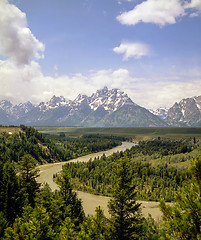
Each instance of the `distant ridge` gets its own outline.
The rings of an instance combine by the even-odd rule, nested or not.
[[[62,96],[58,97],[54,96],[47,102],[42,102],[36,106],[29,102],[13,106],[11,102],[4,100],[0,102],[0,124],[5,125],[12,124],[16,125],[23,124],[35,126],[74,126],[97,127],[159,127],[168,126],[164,121],[156,116],[146,109],[136,104],[130,99],[126,93],[118,89],[113,89],[109,90],[106,86],[102,89],[98,90],[90,96],[82,95],[80,93],[74,101],[66,99]]]
[[[197,96],[199,97],[195,97],[183,99],[178,103],[176,102],[168,111],[167,116],[165,119],[165,120],[169,125],[174,126],[184,126],[201,127],[201,96]]]
[[[134,103],[128,95],[119,89],[113,89],[109,90],[106,86],[102,89],[98,90],[90,96],[80,94],[73,100],[69,100],[61,96],[53,96],[48,102],[42,102],[36,106],[29,102],[13,105],[10,101],[6,100],[0,101],[0,125],[18,125],[23,124],[33,126],[72,126],[95,127],[162,127],[173,126],[196,127],[201,127],[201,96],[183,99],[178,104],[177,102],[170,108],[160,108],[154,111],[152,110],[148,110]]]

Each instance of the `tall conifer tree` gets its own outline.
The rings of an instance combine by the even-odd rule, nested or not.
[[[117,167],[116,183],[114,189],[113,194],[113,198],[108,205],[111,216],[111,239],[125,240],[134,239],[138,239],[141,234],[142,228],[142,223],[143,219],[140,212],[140,204],[136,202],[136,194],[135,187],[132,183],[132,173],[131,169],[129,165],[129,161],[126,157],[120,160],[120,161]]]
[[[16,216],[16,215],[20,213],[22,206],[22,195],[20,192],[20,188],[17,176],[14,167],[11,163],[5,163],[3,167],[3,179],[2,184],[3,190],[1,193],[1,198],[4,202],[0,202],[1,206],[0,207],[1,211],[3,211],[5,217],[9,223],[13,223]]]
[[[59,189],[59,194],[61,198],[62,204],[62,208],[63,216],[64,218],[69,217],[71,217],[71,219],[75,225],[79,225],[84,219],[85,216],[81,201],[82,200],[78,199],[77,194],[75,191],[73,191],[71,183],[67,173],[64,170],[61,175],[58,179],[57,182],[59,186],[60,190]]]
[[[23,189],[27,195],[29,203],[30,203],[33,208],[33,205],[34,207],[36,194],[39,190],[40,183],[37,183],[36,179],[38,176],[38,169],[36,169],[36,161],[31,155],[27,154],[23,156],[21,161],[19,161],[19,165],[21,184]]]

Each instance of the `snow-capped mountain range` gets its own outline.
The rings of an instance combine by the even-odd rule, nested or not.
[[[153,114],[164,120],[167,116],[168,112],[169,109],[164,107],[161,107],[155,110],[150,109],[149,111]]]
[[[201,126],[201,96],[197,96],[199,97],[195,97],[183,99],[178,103],[176,102],[168,111],[166,119],[165,118],[166,122],[170,125],[179,126]]]
[[[95,111],[96,110],[101,106],[107,111],[110,112],[114,112],[125,104],[128,104],[135,105],[132,100],[128,97],[126,93],[123,92],[118,89],[113,89],[109,91],[107,87],[105,87],[101,90],[99,90],[95,93],[89,98],[89,105],[91,109]]]
[[[23,104],[21,102],[19,105],[15,105],[13,106],[11,102],[7,100],[4,100],[0,101],[0,109],[4,111],[7,115],[11,115],[17,118],[17,119],[24,115],[25,114],[33,109],[34,109],[35,106],[30,102],[27,102]]]
[[[118,89],[113,89],[109,90],[105,87],[102,89],[97,91],[90,96],[79,94],[75,100],[69,100],[60,95],[60,97],[54,96],[47,102],[42,102],[36,106],[29,102],[13,105],[10,101],[4,100],[0,101],[0,125],[10,125],[8,124],[18,125],[23,124],[35,126],[75,126],[98,127],[153,127],[176,126],[200,126],[201,120],[201,96],[182,100],[180,103],[175,103],[171,109],[161,108],[154,111],[143,108],[133,102],[126,93]]]

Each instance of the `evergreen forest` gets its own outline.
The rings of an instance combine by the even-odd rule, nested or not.
[[[182,163],[192,158],[197,150],[193,152],[194,147],[190,142],[184,141],[155,140],[151,141],[146,141],[139,142],[139,144],[124,152],[118,152],[108,157],[104,155],[101,157],[86,163],[81,162],[79,163],[72,163],[64,165],[63,169],[67,172],[72,180],[74,187],[78,190],[84,191],[95,194],[108,196],[112,196],[112,190],[114,187],[115,181],[115,170],[117,167],[119,158],[129,160],[132,171],[132,183],[137,186],[137,200],[159,201],[162,197],[168,202],[174,201],[174,194],[192,178],[188,170],[183,168],[178,168],[175,164]]]
[[[27,127],[21,124],[19,131],[17,133],[11,134],[7,132],[3,132],[0,136],[0,152],[2,160],[5,162],[7,161],[16,163],[26,154],[30,154],[35,159],[38,164],[58,162],[65,161],[85,155],[96,152],[105,150],[110,149],[121,144],[121,140],[114,138],[115,139],[109,138],[110,139],[98,137],[97,138],[85,137],[76,139],[74,138],[68,138],[62,135],[59,137],[47,137],[38,132],[37,130],[31,127]]]
[[[95,239],[115,239],[122,240],[137,239],[159,240],[172,239],[201,239],[201,149],[197,140],[193,139],[159,139],[139,142],[139,144],[124,152],[118,152],[108,157],[104,156],[84,163],[71,163],[63,165],[63,171],[55,176],[55,180],[60,189],[52,191],[48,185],[40,185],[36,180],[39,174],[37,167],[40,164],[64,161],[90,153],[112,148],[120,144],[122,139],[114,137],[107,137],[92,135],[87,135],[80,138],[71,139],[62,134],[58,136],[44,136],[32,127],[27,127],[22,125],[17,132],[12,134],[5,132],[0,134],[0,239]],[[76,189],[96,194],[112,196],[108,204],[110,218],[105,217],[103,210],[97,205],[95,216],[85,216],[81,200],[77,196]],[[147,219],[141,215],[141,204],[136,200],[146,200],[159,201],[162,214],[162,222],[156,222],[150,215]],[[169,204],[165,202],[172,202],[175,204]]]

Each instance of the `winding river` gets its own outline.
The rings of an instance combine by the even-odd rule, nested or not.
[[[129,149],[136,144],[129,142],[123,142],[122,145],[121,145],[109,150],[91,154],[74,159],[70,160],[66,162],[62,162],[56,163],[46,164],[39,166],[40,174],[40,176],[36,179],[40,183],[48,183],[50,187],[53,191],[57,189],[58,189],[57,183],[53,182],[53,174],[57,173],[62,170],[62,166],[67,163],[74,162],[87,162],[91,157],[92,161],[95,157],[101,157],[104,153],[107,157],[108,156],[118,151],[126,151],[124,150]],[[108,197],[100,196],[78,191],[78,196],[82,201],[83,207],[86,214],[87,215],[93,215],[95,212],[96,207],[100,205],[104,211],[105,215],[109,218],[109,215],[107,207],[108,202],[110,198]],[[161,219],[161,213],[159,209],[158,208],[158,203],[156,202],[149,202],[141,201],[142,213],[144,216],[148,216],[149,212],[155,220],[158,221]]]

